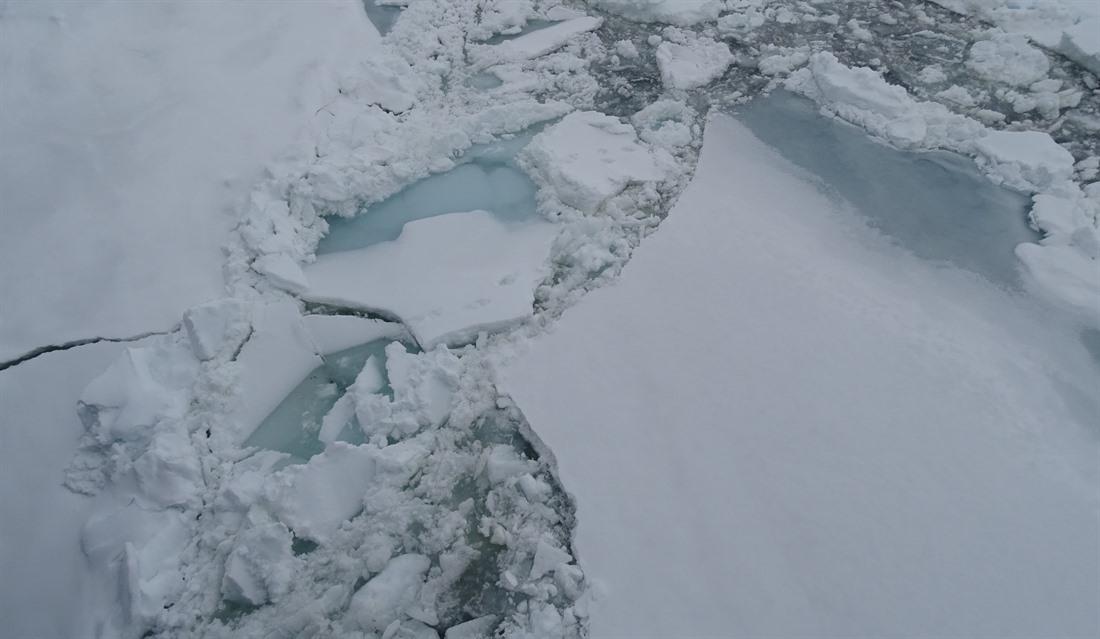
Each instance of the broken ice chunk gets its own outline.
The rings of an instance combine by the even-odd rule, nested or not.
[[[405,609],[417,601],[425,577],[431,565],[429,558],[418,554],[406,554],[393,558],[380,573],[375,576],[354,594],[349,605],[346,617],[351,627],[369,632],[383,632],[393,623],[406,616]]]
[[[311,371],[323,363],[302,323],[297,304],[287,301],[259,308],[254,319],[252,337],[244,344],[236,361],[241,368],[239,403],[235,411],[235,430],[228,435],[237,443],[243,442],[301,381]]]
[[[489,453],[486,465],[486,472],[490,482],[494,484],[498,484],[513,476],[534,472],[537,468],[537,463],[530,460],[521,459],[512,446],[505,444],[501,444],[493,447]]]
[[[170,427],[161,429],[154,435],[147,449],[134,463],[134,470],[142,496],[148,505],[160,508],[186,504],[196,499],[200,488],[203,484],[202,473],[198,456],[185,429],[179,423]]]
[[[690,90],[704,86],[723,75],[733,60],[733,56],[726,44],[705,37],[696,38],[681,44],[662,42],[657,49],[656,56],[663,84],[670,89]]]
[[[255,260],[252,267],[256,271],[265,276],[273,285],[292,293],[297,294],[308,288],[308,283],[301,267],[296,260],[283,251],[279,253],[265,255]]]
[[[595,213],[606,199],[619,193],[631,182],[654,181],[661,179],[663,175],[649,149],[639,141],[633,127],[613,117],[595,112],[574,112],[537,136],[522,153],[522,158],[553,190],[561,202],[585,213]]]
[[[355,516],[362,508],[362,495],[375,473],[374,447],[368,446],[354,446],[341,442],[333,442],[321,453],[310,459],[308,463],[289,467],[268,477],[264,487],[265,498],[272,512],[299,536],[323,543],[344,522]]]
[[[476,68],[483,69],[498,63],[538,58],[563,46],[580,34],[598,29],[604,21],[597,17],[584,16],[562,21],[547,27],[535,30],[497,45],[484,46],[473,49],[471,56]]]
[[[1072,179],[1074,167],[1074,157],[1047,133],[1039,131],[994,131],[976,141],[975,146],[978,153],[977,163],[995,179],[1002,181],[1007,186],[1026,191],[1043,192],[1056,183]]]
[[[492,615],[488,615],[459,624],[446,630],[444,639],[483,639],[493,636],[492,631],[496,627],[498,620],[497,616]]]
[[[537,545],[529,578],[534,580],[554,570],[561,564],[567,564],[574,559],[569,553],[540,540]]]
[[[294,560],[291,548],[292,535],[284,524],[273,523],[250,529],[241,534],[226,560],[221,590],[226,600],[255,606],[276,600],[287,591],[295,572]]]

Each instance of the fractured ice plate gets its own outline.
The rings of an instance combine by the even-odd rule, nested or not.
[[[302,297],[309,300],[368,310],[386,311],[401,318],[424,349],[440,343],[455,344],[470,342],[480,331],[500,328],[531,315],[535,285],[546,275],[550,245],[558,230],[552,223],[538,220],[517,224],[504,224],[483,210],[437,216],[407,223],[398,239],[359,250],[322,255],[304,270],[310,285]]]

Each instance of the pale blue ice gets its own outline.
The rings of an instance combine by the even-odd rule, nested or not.
[[[532,218],[536,210],[535,186],[530,177],[514,164],[514,157],[529,141],[536,131],[532,130],[521,136],[488,144],[475,146],[466,153],[457,167],[428,177],[412,184],[391,197],[365,208],[350,218],[328,217],[330,228],[317,247],[317,255],[364,248],[371,245],[396,239],[407,222],[451,213],[485,209],[503,222],[516,222]]]
[[[864,131],[820,114],[813,103],[788,92],[778,91],[753,101],[734,113],[754,134],[799,167],[818,177],[826,188],[853,205],[869,224],[922,259],[946,262],[979,274],[992,282],[1012,288],[1022,287],[1014,247],[1021,243],[1038,241],[1039,235],[1026,224],[1030,199],[1021,194],[996,185],[983,176],[971,160],[953,153],[902,151],[871,139]]]

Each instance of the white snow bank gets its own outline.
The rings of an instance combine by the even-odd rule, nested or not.
[[[369,310],[384,310],[399,316],[424,348],[438,344],[470,342],[480,331],[499,328],[531,315],[534,287],[546,274],[545,265],[557,227],[543,221],[515,224],[504,224],[483,210],[444,215],[406,223],[398,240],[373,245],[365,249],[323,255],[304,269],[310,286],[302,296],[310,300]]]
[[[661,22],[683,27],[690,26],[701,22],[716,20],[723,5],[717,0],[586,0],[590,5],[635,21],[644,22]]]
[[[574,112],[534,138],[521,154],[521,159],[531,170],[534,178],[548,184],[561,202],[585,213],[595,213],[604,201],[623,190],[629,183],[660,180],[664,176],[647,146],[640,142],[633,127],[613,117],[595,112]]]
[[[177,1],[152,3],[26,2],[6,3],[0,23],[0,113],[0,185],[0,324],[0,361],[43,345],[96,336],[126,336],[169,327],[188,307],[223,294],[223,250],[233,221],[227,215],[260,178],[265,165],[292,146],[299,131],[335,93],[339,77],[372,54],[380,40],[357,1],[320,3],[233,3],[225,5]]]
[[[964,274],[920,263],[877,238],[738,124],[722,116],[711,121],[695,177],[657,233],[643,242],[617,284],[592,292],[506,369],[500,385],[522,408],[533,429],[555,453],[561,478],[577,502],[576,548],[589,578],[602,583],[606,595],[590,612],[590,636],[735,636],[1040,635],[1093,636],[1100,632],[1094,604],[1100,597],[1100,521],[1097,502],[1100,452],[1095,434],[1097,370],[1070,326]]]
[[[656,57],[663,84],[670,89],[690,90],[704,86],[723,75],[734,59],[727,45],[706,36],[687,40],[684,44],[662,42],[657,48]]]
[[[586,16],[562,21],[517,37],[496,45],[477,46],[471,50],[471,58],[476,68],[485,68],[500,62],[513,62],[538,58],[563,46],[579,35],[599,28],[603,22],[601,18]]]
[[[979,41],[973,44],[968,53],[966,65],[980,75],[988,79],[1013,85],[1026,87],[1046,77],[1050,69],[1050,65],[1044,53],[1030,45],[1027,38],[1021,35],[999,33],[993,32],[988,39]]]

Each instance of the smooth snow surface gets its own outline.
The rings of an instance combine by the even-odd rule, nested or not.
[[[0,112],[0,182],[0,297],[0,362],[43,345],[96,336],[121,337],[170,328],[188,307],[223,295],[223,247],[236,220],[229,216],[279,153],[290,152],[299,133],[335,89],[342,72],[378,47],[378,36],[356,1],[339,2],[221,3],[195,2],[6,2],[0,24]]]
[[[780,152],[784,157],[823,180],[840,197],[857,208],[870,225],[891,237],[920,258],[952,263],[985,276],[993,282],[1015,287],[1020,285],[1019,264],[1013,250],[1020,243],[1038,241],[1039,236],[1027,226],[1028,198],[990,182],[969,159],[951,153],[901,151],[873,140],[862,131],[820,114],[813,103],[779,90],[738,110],[738,118],[759,138]]]
[[[502,384],[558,459],[561,478],[578,502],[576,547],[588,576],[605,590],[589,622],[592,637],[869,636],[1097,636],[1100,580],[1096,398],[1100,375],[1072,330],[1017,298],[960,272],[932,266],[885,244],[741,125],[725,116],[713,117],[693,180],[657,233],[642,245],[616,285],[591,293],[508,367]]]

